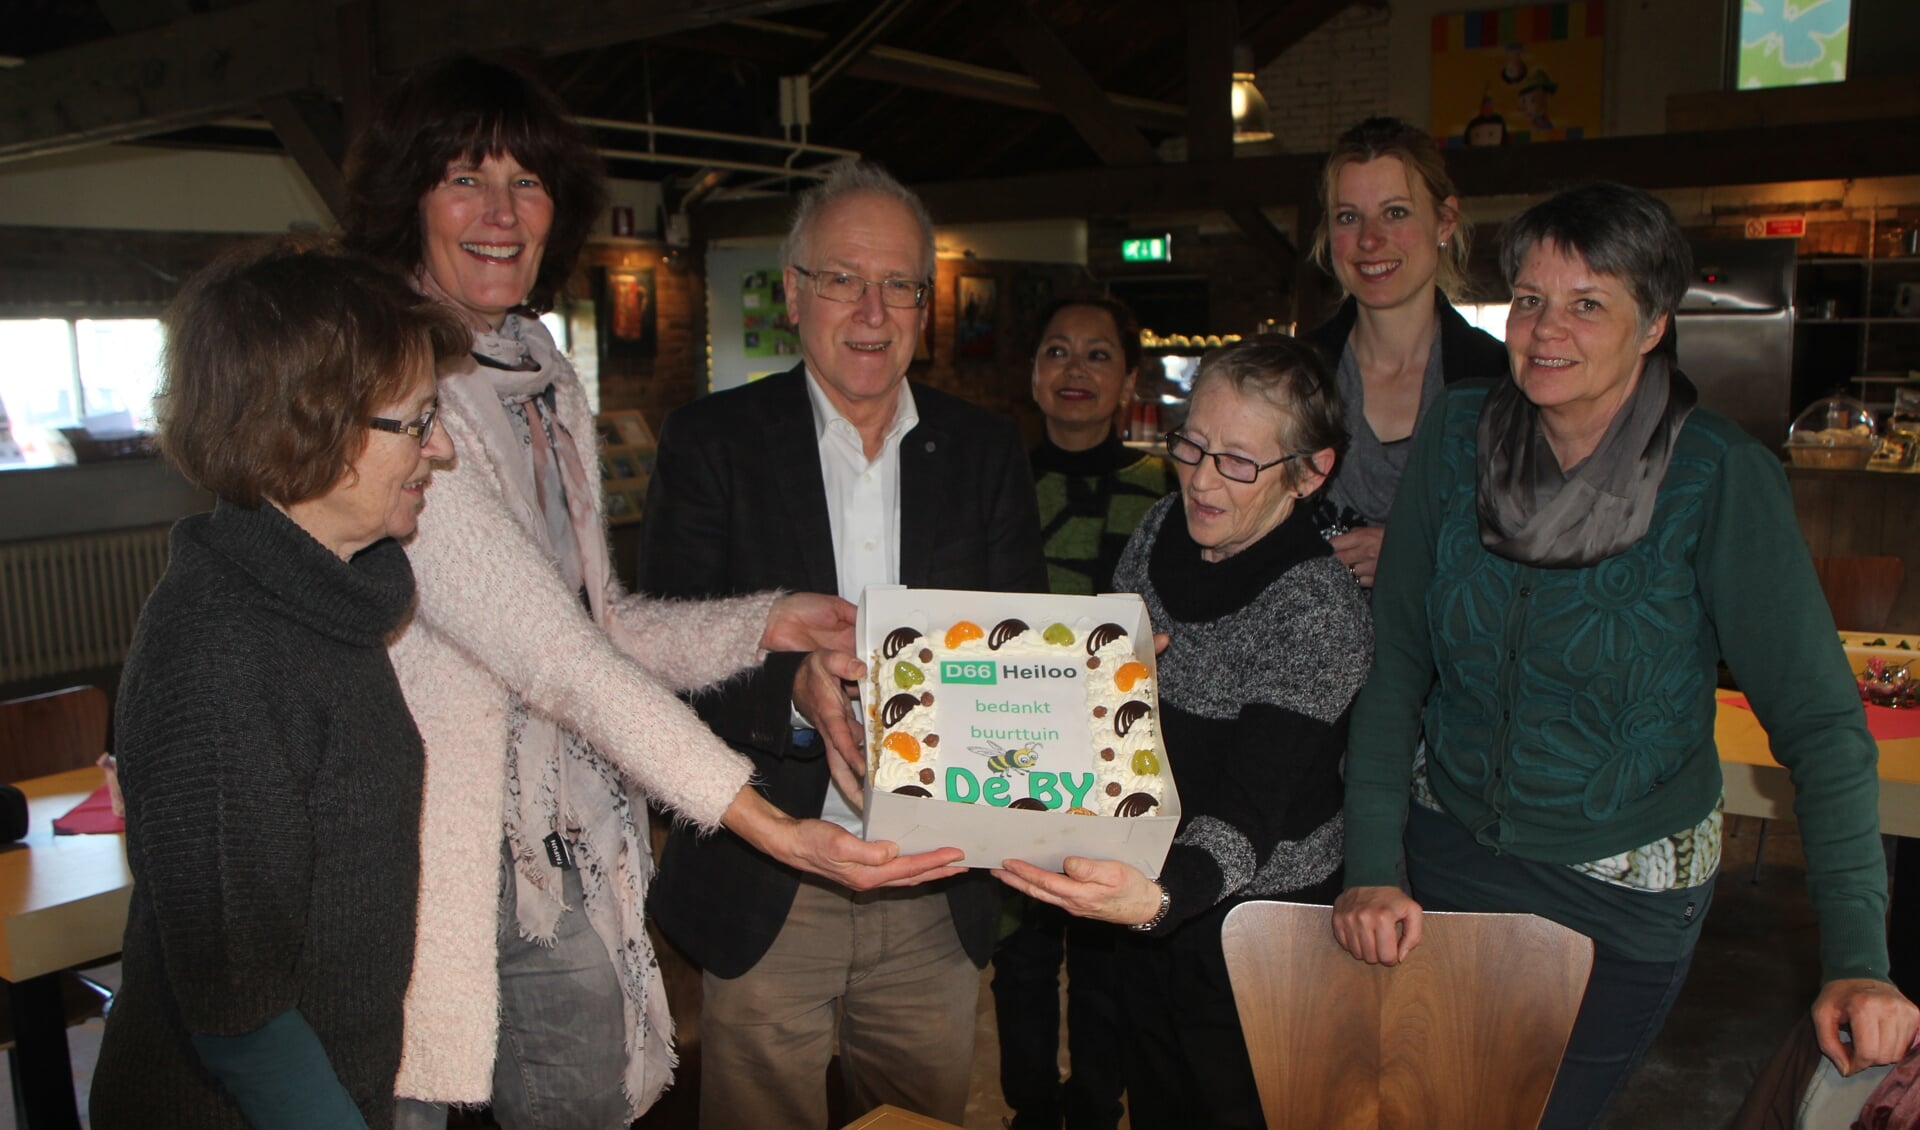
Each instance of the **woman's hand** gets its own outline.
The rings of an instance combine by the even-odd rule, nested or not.
[[[723,824],[760,851],[785,864],[857,891],[913,885],[962,873],[966,869],[954,866],[963,856],[959,848],[947,848],[901,857],[895,844],[888,841],[865,842],[839,826],[817,819],[797,819],[781,812],[750,786],[743,787],[723,817]]]
[[[1158,915],[1161,899],[1159,885],[1131,865],[1116,861],[1068,857],[1064,864],[1064,874],[1047,871],[1019,860],[1008,860],[994,874],[1012,888],[1031,897],[1060,907],[1077,916],[1128,926],[1146,923]]]
[[[1916,1029],[1920,1024],[1920,1011],[1891,983],[1870,979],[1844,979],[1826,983],[1811,1010],[1818,1046],[1844,1077],[1867,1067],[1898,1062],[1912,1046]],[[1851,1046],[1840,1040],[1838,1031],[1843,1023],[1850,1029]]]
[[[1385,530],[1384,526],[1369,526],[1356,528],[1332,538],[1329,543],[1337,560],[1347,567],[1361,587],[1369,588],[1373,586]]]
[[[823,648],[852,652],[856,607],[838,596],[814,593],[789,593],[777,598],[770,609],[760,648],[770,651],[812,651]]]
[[[1370,886],[1347,889],[1334,903],[1332,925],[1336,941],[1351,955],[1370,964],[1394,965],[1406,959],[1421,942],[1423,912],[1420,905],[1396,886]]]

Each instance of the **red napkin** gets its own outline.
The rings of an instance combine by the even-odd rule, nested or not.
[[[1862,704],[1870,733],[1876,741],[1888,741],[1920,737],[1920,709],[1896,709]],[[1725,695],[1721,701],[1749,711],[1753,709],[1745,695]]]
[[[103,784],[83,801],[65,815],[55,820],[53,826],[56,834],[107,834],[125,832],[124,818],[114,815],[107,786]]]

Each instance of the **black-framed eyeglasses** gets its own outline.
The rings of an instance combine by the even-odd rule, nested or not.
[[[382,431],[416,437],[421,447],[425,447],[431,440],[437,421],[438,406],[437,402],[411,422],[388,418],[374,417],[367,420],[368,426]]]
[[[853,303],[861,301],[868,287],[878,287],[883,305],[896,308],[918,308],[924,305],[930,289],[929,284],[920,280],[894,278],[874,281],[843,271],[817,271],[794,265],[795,272],[809,280],[814,294],[823,299],[836,302]]]
[[[1302,457],[1299,453],[1286,455],[1265,464],[1234,454],[1208,451],[1179,431],[1168,431],[1162,438],[1170,458],[1182,464],[1191,466],[1198,465],[1203,457],[1212,456],[1216,468],[1223,477],[1236,482],[1254,483],[1261,472]]]

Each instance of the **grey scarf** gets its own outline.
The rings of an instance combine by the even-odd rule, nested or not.
[[[1494,554],[1523,564],[1548,568],[1582,568],[1626,550],[1647,532],[1678,433],[1698,399],[1695,388],[1664,354],[1648,356],[1637,386],[1614,417],[1594,453],[1564,473],[1541,428],[1538,409],[1510,378],[1497,386],[1487,398],[1477,423],[1477,493],[1481,544]]]

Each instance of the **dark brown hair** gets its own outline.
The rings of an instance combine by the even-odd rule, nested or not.
[[[1330,448],[1336,452],[1336,467],[1349,445],[1342,399],[1319,351],[1300,339],[1274,334],[1259,336],[1204,353],[1191,390],[1196,399],[1203,386],[1216,382],[1229,383],[1239,394],[1263,400],[1280,410],[1284,418],[1277,438],[1283,453],[1309,455]],[[1287,485],[1298,485],[1311,469],[1301,459],[1282,465]],[[1320,486],[1332,478],[1331,468]]]
[[[420,200],[443,180],[448,164],[457,160],[477,162],[507,154],[541,178],[555,208],[542,262],[525,304],[534,314],[550,309],[563,289],[605,203],[600,162],[584,132],[570,120],[558,99],[535,80],[513,69],[467,57],[458,57],[418,70],[387,97],[349,155],[347,173],[350,195],[345,241],[348,248],[411,276],[423,261]]]
[[[156,401],[160,450],[186,478],[222,499],[251,510],[267,500],[288,505],[322,495],[345,477],[365,446],[368,418],[404,396],[423,368],[468,353],[471,337],[449,309],[413,290],[404,280],[377,264],[346,256],[323,244],[281,241],[232,251],[190,280],[167,312],[163,375]]]
[[[1110,295],[1092,292],[1072,294],[1054,302],[1043,310],[1033,329],[1035,340],[1031,351],[1036,357],[1049,323],[1062,311],[1074,307],[1089,307],[1103,310],[1111,317],[1118,333],[1118,343],[1123,354],[1125,369],[1131,373],[1138,369],[1142,355],[1141,332],[1136,315],[1124,301]]]
[[[1399,160],[1407,172],[1410,183],[1423,186],[1441,220],[1454,222],[1455,230],[1439,253],[1437,286],[1443,293],[1455,294],[1466,277],[1472,225],[1455,209],[1448,209],[1446,199],[1458,195],[1440,151],[1430,134],[1395,117],[1369,117],[1344,132],[1335,142],[1323,171],[1321,186],[1321,219],[1315,232],[1310,254],[1313,261],[1331,273],[1330,227],[1335,208],[1338,174],[1345,166],[1390,156]]]

